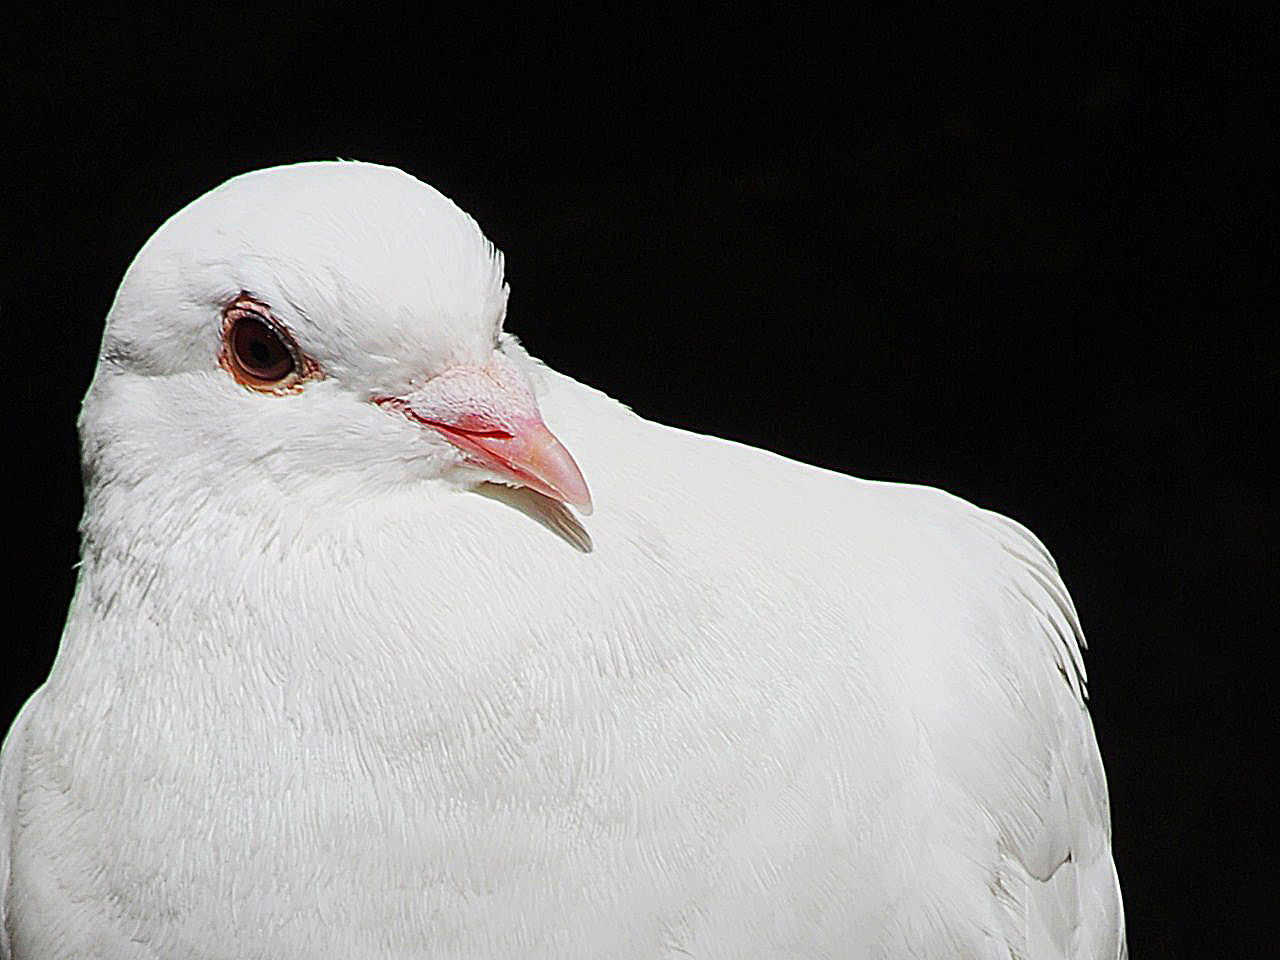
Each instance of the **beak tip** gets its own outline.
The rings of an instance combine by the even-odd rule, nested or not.
[[[559,468],[552,476],[543,475],[544,481],[562,503],[574,507],[582,516],[590,516],[593,511],[593,501],[588,487],[580,471],[564,449],[560,446],[565,458],[560,461]]]

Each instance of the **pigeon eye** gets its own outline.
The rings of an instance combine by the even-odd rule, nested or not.
[[[301,355],[287,332],[271,319],[266,307],[245,294],[225,308],[223,316],[221,364],[241,385],[270,393],[295,392],[301,388],[303,381],[320,375],[317,367]]]
[[[230,357],[245,378],[264,384],[277,383],[295,371],[296,366],[292,354],[280,338],[265,322],[250,315],[244,315],[234,319],[229,334]]]

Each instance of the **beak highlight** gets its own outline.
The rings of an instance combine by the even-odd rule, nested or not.
[[[397,411],[416,423],[434,430],[460,450],[468,463],[497,475],[503,481],[528,488],[550,498],[574,506],[584,515],[592,513],[592,502],[585,479],[569,452],[544,424],[531,391],[509,359],[496,353],[493,362],[484,367],[454,368],[434,377],[418,390],[401,397],[378,397],[374,401],[384,408]]]

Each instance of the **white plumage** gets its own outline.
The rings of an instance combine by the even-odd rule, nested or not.
[[[737,444],[648,423],[608,397],[535,362],[500,328],[507,303],[501,260],[471,219],[433,189],[389,167],[320,162],[261,171],[231,180],[166,222],[131,265],[109,316],[100,361],[80,419],[87,489],[80,577],[54,670],[14,723],[3,748],[0,880],[5,886],[0,956],[17,958],[557,958],[1108,958],[1125,954],[1121,902],[1112,860],[1106,782],[1084,701],[1079,624],[1050,556],[1022,526],[933,489],[855,480]],[[251,389],[227,359],[228,303],[269,311],[304,374],[275,390]]]

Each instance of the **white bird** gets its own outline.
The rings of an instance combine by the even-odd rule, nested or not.
[[[657,425],[531,358],[503,328],[507,299],[501,257],[470,218],[434,189],[393,168],[344,161],[272,168],[234,178],[177,213],[149,240],[128,270],[109,314],[98,365],[80,417],[86,492],[78,583],[54,668],[10,730],[3,749],[0,955],[20,960],[63,958],[557,958],[1117,958],[1126,952],[1104,774],[1085,703],[1078,619],[1049,554],[1022,526],[931,488],[857,480],[723,440]]]

